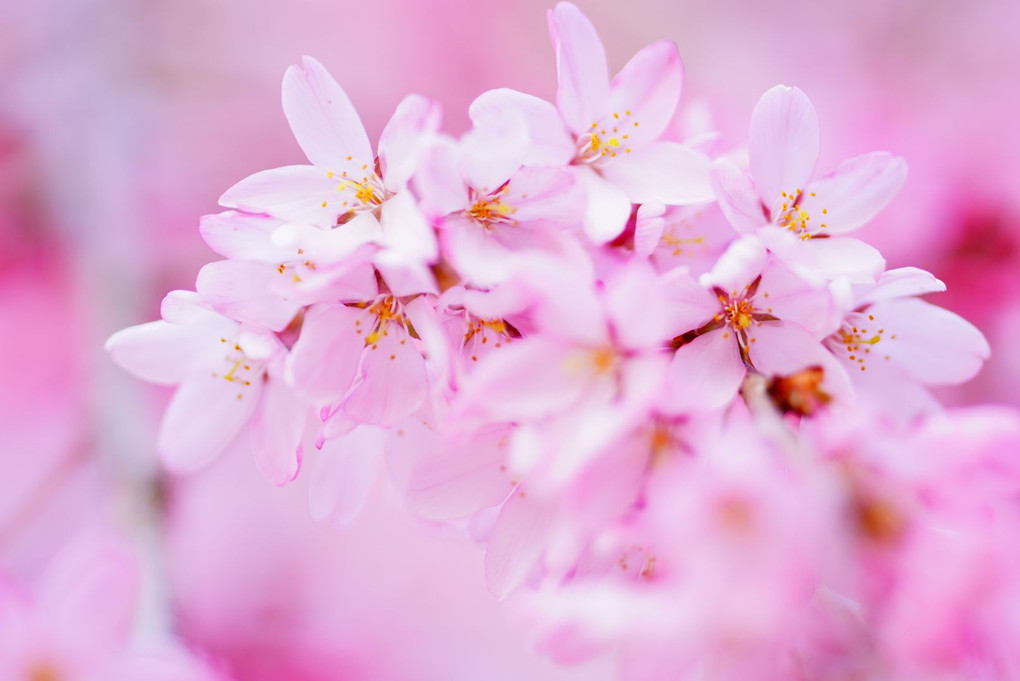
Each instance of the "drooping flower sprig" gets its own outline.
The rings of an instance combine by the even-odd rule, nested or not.
[[[194,291],[172,291],[163,302],[162,320],[122,330],[107,343],[115,362],[147,380],[177,387],[159,433],[158,449],[172,471],[194,471],[240,440],[268,479],[280,486],[308,474],[312,515],[341,522],[355,515],[382,461],[412,510],[435,521],[465,518],[487,547],[485,570],[491,592],[502,599],[520,590],[535,602],[550,653],[565,661],[616,648],[626,679],[675,678],[681,669],[699,678],[989,678],[1020,663],[1020,551],[1000,541],[1020,529],[1016,458],[1020,421],[1010,412],[943,413],[927,387],[963,382],[978,372],[990,349],[978,329],[920,297],[945,288],[933,275],[915,268],[888,269],[876,248],[847,235],[876,216],[906,181],[905,161],[884,151],[863,154],[822,173],[816,168],[821,136],[815,109],[801,90],[779,85],[763,95],[751,115],[746,154],[720,154],[718,138],[676,139],[684,72],[675,44],[661,42],[640,50],[612,80],[596,29],[574,5],[561,3],[548,13],[559,84],[555,103],[505,88],[484,93],[470,106],[471,129],[458,139],[440,132],[439,106],[413,94],[400,103],[374,149],[348,96],[319,63],[308,57],[284,75],[282,108],[309,163],[262,171],[239,182],[220,198],[227,211],[202,218],[201,235],[223,259],[202,268]],[[946,572],[927,572],[943,555]]]

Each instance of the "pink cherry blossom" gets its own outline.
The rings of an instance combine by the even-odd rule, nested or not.
[[[361,303],[312,305],[305,316],[301,333],[288,358],[287,373],[298,392],[319,405],[338,403],[345,414],[359,423],[390,425],[418,410],[427,398],[429,378],[413,321],[416,315],[429,315],[428,304],[421,296],[407,301],[387,293]]]
[[[683,70],[675,44],[660,42],[644,48],[610,81],[604,48],[591,22],[572,3],[562,2],[548,12],[549,30],[555,50],[559,85],[555,108],[545,101],[511,90],[494,90],[480,96],[472,106],[472,116],[485,109],[512,109],[524,115],[533,143],[524,163],[572,164],[589,198],[584,230],[595,243],[609,242],[623,231],[633,203],[658,202],[666,204],[702,203],[712,198],[707,176],[710,159],[702,154],[677,143],[658,139],[675,112],[683,82]]]
[[[522,167],[528,138],[524,121],[512,116],[499,120],[491,114],[476,121],[474,129],[457,144],[450,142],[438,144],[431,149],[415,180],[425,211],[438,226],[443,253],[450,265],[468,282],[483,286],[495,284],[509,276],[516,252],[534,250],[565,254],[577,248],[571,235],[580,225],[584,204],[573,175],[565,169],[549,166]]]
[[[825,344],[846,367],[863,396],[912,417],[918,410],[931,409],[936,403],[921,386],[947,385],[966,381],[975,375],[989,355],[990,349],[981,332],[958,315],[921,300],[917,296],[945,290],[944,284],[929,273],[915,268],[901,268],[884,272],[874,285],[857,287],[850,312],[845,316],[838,330],[826,339]]]
[[[847,392],[845,374],[819,342],[835,325],[835,306],[828,291],[804,281],[782,263],[767,253],[763,245],[753,237],[745,237],[732,244],[713,269],[697,282],[680,268],[666,275],[668,293],[674,303],[671,313],[676,351],[669,369],[668,380],[672,407],[680,410],[717,408],[726,404],[735,396],[748,368],[767,374],[788,374],[812,365],[825,367],[828,390],[843,394]]]
[[[235,322],[206,308],[195,293],[176,290],[163,299],[162,320],[121,330],[107,341],[107,350],[120,366],[153,383],[178,386],[163,418],[157,445],[165,464],[177,471],[192,471],[205,465],[218,456],[247,427],[256,462],[265,475],[276,484],[283,484],[295,478],[300,464],[302,438],[309,407],[282,381],[283,365],[287,351],[276,335]]]
[[[290,166],[258,173],[237,184],[222,196],[221,205],[254,213],[266,213],[285,220],[312,224],[324,228],[332,228],[359,213],[380,211],[388,199],[404,188],[414,169],[424,137],[438,126],[438,110],[422,98],[411,96],[401,103],[380,140],[378,164],[360,118],[346,94],[320,63],[309,57],[304,57],[300,66],[292,66],[285,74],[283,86],[283,108],[296,139],[312,165]]]
[[[815,170],[820,141],[819,125],[816,112],[807,96],[797,88],[776,86],[763,95],[752,113],[749,144],[750,170],[745,171],[726,159],[716,161],[712,171],[712,183],[724,213],[739,232],[759,234],[769,248],[794,265],[827,275],[848,275],[865,280],[878,274],[884,263],[878,251],[864,243],[841,235],[865,224],[892,200],[906,179],[906,165],[903,159],[884,152],[866,154],[845,161],[829,174],[817,177]]]

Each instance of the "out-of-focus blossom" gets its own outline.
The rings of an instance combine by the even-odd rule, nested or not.
[[[137,604],[139,569],[134,553],[116,537],[99,534],[87,534],[70,543],[52,562],[41,576],[36,588],[26,593],[11,584],[0,583],[0,674],[13,681],[65,680],[70,681],[126,680],[139,677],[171,681],[222,681],[222,677],[201,662],[172,647],[134,650],[130,644],[130,634]]]

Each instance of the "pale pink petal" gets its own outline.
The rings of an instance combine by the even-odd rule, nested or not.
[[[424,402],[428,394],[428,376],[424,359],[414,342],[402,328],[390,325],[389,329],[377,342],[365,348],[361,371],[363,379],[344,403],[343,410],[350,417],[360,423],[384,425],[391,425],[415,412]]]
[[[347,212],[348,207],[342,204],[347,200],[347,193],[338,190],[338,181],[330,177],[327,172],[313,166],[286,166],[256,173],[242,180],[226,191],[220,198],[220,204],[227,207],[254,213],[265,213],[284,220],[307,223],[323,227],[333,227],[339,215]]]
[[[97,533],[80,536],[64,549],[50,565],[41,580],[37,607],[45,616],[54,644],[66,654],[103,659],[103,654],[110,654],[126,646],[136,610],[140,575],[137,557],[128,545],[115,536]]]
[[[350,156],[359,165],[373,162],[375,157],[360,118],[347,95],[320,63],[312,58],[304,56],[301,65],[288,67],[283,80],[283,109],[297,141],[312,164],[338,172],[346,167]]]
[[[678,349],[669,367],[666,378],[667,397],[664,401],[671,411],[682,412],[711,410],[724,406],[735,397],[746,372],[740,356],[736,339],[731,331],[725,328],[706,333]]]
[[[866,243],[850,237],[812,238],[804,240],[784,228],[767,227],[758,231],[758,236],[768,249],[804,278],[819,281],[845,277],[852,283],[873,284],[885,267],[885,261],[878,250]]]
[[[311,263],[317,267],[325,264],[348,263],[356,259],[356,253],[367,244],[381,241],[383,237],[381,227],[373,213],[363,213],[334,228],[325,229],[302,223],[285,223],[274,230],[271,236],[272,243],[278,252],[274,259],[265,261],[277,266],[283,263],[306,267]]]
[[[379,162],[386,188],[395,192],[404,188],[419,164],[428,143],[439,128],[441,115],[439,105],[421,96],[412,94],[404,98],[382,132],[379,142]]]
[[[261,327],[253,325],[242,325],[238,338],[238,344],[246,357],[256,361],[268,360],[277,356],[284,347],[276,334]]]
[[[283,295],[278,295],[272,288],[281,275],[273,266],[263,263],[229,260],[224,260],[205,265],[200,271],[196,281],[196,288],[205,301],[218,312],[238,322],[256,324],[275,331],[282,331],[302,308],[299,304]]]
[[[755,339],[750,345],[750,357],[753,365],[760,372],[768,376],[777,375],[788,375],[813,366],[821,366],[824,372],[822,390],[838,400],[849,400],[854,393],[845,368],[812,334],[796,324],[770,322],[753,328],[748,335]]]
[[[558,258],[541,256],[537,254],[527,258],[526,265],[519,268],[514,280],[514,284],[523,295],[530,297],[529,315],[535,327],[551,337],[562,339],[568,344],[592,346],[603,345],[609,342],[609,331],[600,301],[591,283],[591,271],[584,269],[568,269],[565,262]]]
[[[707,156],[677,143],[667,142],[656,142],[635,150],[631,153],[620,154],[605,166],[602,172],[605,178],[625,191],[633,203],[643,203],[654,201],[669,205],[683,205],[709,202],[715,197],[709,179],[711,161]]]
[[[525,490],[519,488],[504,505],[490,537],[485,557],[485,573],[489,590],[497,599],[504,599],[525,582],[537,567],[551,530],[551,510],[542,502],[527,495]]]
[[[444,254],[448,262],[465,281],[479,286],[488,287],[505,281],[514,270],[514,254],[501,244],[499,240],[483,226],[465,217],[457,216],[444,221],[440,236]]]
[[[157,446],[166,468],[178,473],[188,473],[203,467],[217,457],[249,423],[260,402],[264,382],[255,379],[247,387],[239,381],[228,381],[222,376],[197,375],[182,382],[168,405],[157,437]]]
[[[650,266],[637,263],[619,271],[606,282],[604,301],[607,315],[613,327],[613,337],[619,347],[632,350],[649,349],[655,350],[663,348],[677,334],[671,333],[677,321],[671,316],[672,307],[676,304],[675,286],[669,286],[669,282],[660,280]],[[667,293],[667,286],[673,290]]]
[[[721,256],[712,270],[701,277],[698,282],[707,287],[717,286],[732,295],[740,292],[758,276],[762,273],[768,260],[768,253],[761,241],[751,236],[745,236],[733,242]]]
[[[406,261],[410,265],[434,261],[438,254],[438,246],[434,232],[410,192],[405,191],[393,196],[384,203],[381,210],[381,220],[383,237],[382,244],[390,256],[397,256],[390,260],[391,264],[400,264]]]
[[[894,198],[906,180],[907,168],[905,161],[886,152],[873,152],[844,161],[832,173],[809,183],[802,196],[801,207],[810,217],[809,228],[826,233],[841,233],[853,230],[868,222]]]
[[[708,290],[691,277],[685,268],[676,268],[662,276],[662,292],[670,304],[668,314],[668,328],[674,337],[699,328],[721,312],[721,302]]]
[[[156,321],[126,328],[114,333],[106,342],[105,349],[119,367],[147,381],[163,385],[174,385],[196,372],[210,358],[210,348],[216,349],[213,336],[203,329],[184,324],[171,324],[164,321]],[[231,331],[236,332],[235,324]]]
[[[273,484],[283,485],[295,479],[300,468],[302,455],[302,441],[306,421],[310,410],[306,402],[298,397],[280,378],[269,377],[263,390],[262,403],[252,419],[249,430],[251,446],[256,464],[264,476]]]
[[[286,370],[289,381],[299,393],[316,404],[321,404],[336,401],[346,393],[355,379],[365,345],[364,338],[374,317],[361,310],[344,306],[318,305],[310,308],[306,313],[300,336],[288,357]]]
[[[768,223],[761,199],[750,175],[728,160],[720,159],[713,164],[710,175],[712,185],[722,211],[734,229],[742,233],[751,233]]]
[[[405,297],[425,293],[438,295],[438,287],[434,275],[427,262],[412,258],[393,250],[384,250],[377,255],[374,261],[375,267],[385,282],[390,292],[397,297]]]
[[[467,184],[483,196],[496,190],[506,182],[522,165],[528,148],[529,136],[524,116],[515,111],[508,111],[501,116],[491,115],[480,118],[462,138],[460,143],[461,153],[459,169]]]
[[[799,325],[820,339],[836,330],[841,320],[841,315],[827,289],[821,286],[807,282],[780,261],[772,260],[762,274],[754,301],[755,308],[759,311]]]
[[[790,194],[804,188],[811,176],[818,157],[820,137],[818,119],[814,108],[807,96],[797,88],[780,85],[771,89],[762,96],[752,113],[749,139],[750,169],[761,198],[771,209],[784,191]]]
[[[612,183],[607,181],[589,168],[578,168],[576,172],[577,178],[587,197],[584,221],[584,231],[594,244],[600,245],[613,240],[622,233],[631,214],[632,203],[626,192]]]
[[[576,143],[565,127],[563,121],[555,106],[535,96],[504,88],[488,91],[479,96],[472,104],[469,111],[472,121],[477,121],[491,115],[503,115],[503,111],[512,110],[518,112],[523,116],[527,126],[530,140],[523,161],[526,165],[539,165],[564,166],[572,160],[577,151]]]
[[[326,302],[357,302],[374,299],[378,294],[379,288],[375,271],[369,264],[377,256],[378,250],[375,246],[366,246],[359,249],[348,258],[341,262],[320,264],[313,270],[305,270],[297,282],[291,279],[292,286],[285,279],[279,282],[280,287],[287,286],[287,296],[303,305],[311,305]]]
[[[654,251],[658,245],[664,231],[665,223],[663,216],[665,212],[665,206],[657,202],[650,202],[639,206],[636,217],[634,240],[634,255],[640,258],[648,258]]]
[[[547,230],[570,230],[581,225],[584,213],[584,196],[574,174],[565,169],[549,167],[523,167],[512,176],[506,188],[505,201],[515,209],[511,217],[518,223],[529,223]]]
[[[236,328],[235,323],[208,309],[204,304],[197,292],[191,291],[175,290],[169,292],[162,301],[160,310],[163,320],[174,324],[197,325],[212,327],[219,325],[225,330]]]
[[[329,518],[335,525],[345,525],[355,518],[368,500],[382,460],[385,437],[385,431],[369,426],[359,426],[345,435],[326,441],[320,450],[309,453],[309,509],[313,518],[321,520]]]
[[[571,405],[580,397],[592,372],[585,376],[584,367],[573,358],[569,348],[541,337],[529,337],[506,344],[500,351],[491,353],[481,361],[466,381],[458,397],[461,413],[482,416],[493,421],[513,421],[541,418]]]
[[[929,272],[913,267],[905,267],[889,270],[883,273],[875,285],[868,288],[866,293],[857,300],[857,305],[864,305],[900,297],[917,296],[946,290],[945,284]]]
[[[460,152],[454,140],[443,138],[432,145],[426,154],[413,180],[414,187],[420,198],[420,206],[425,213],[432,218],[436,218],[467,209],[470,205],[469,190],[458,167]]]
[[[203,216],[200,220],[200,230],[203,240],[216,252],[223,256],[231,259],[269,262],[280,259],[281,249],[272,242],[271,235],[274,230],[281,225],[281,221],[270,216],[241,213],[234,211],[226,211],[221,213]]]
[[[724,216],[717,202],[705,205],[679,206],[670,207],[663,216],[663,230],[658,244],[652,255],[652,262],[660,272],[679,267],[686,267],[696,277],[711,270],[720,256],[739,235]]]
[[[658,138],[673,116],[679,100],[684,78],[684,72],[676,43],[661,41],[650,45],[635,54],[612,81],[609,98],[609,110],[625,117],[629,123],[627,128],[628,142],[635,147]]]
[[[990,354],[989,344],[979,330],[961,317],[949,311],[915,298],[900,298],[877,302],[863,313],[873,316],[875,326],[883,329],[882,340],[871,347],[872,353],[884,357],[904,368],[915,379],[928,385],[944,385],[960,383],[974,377]],[[869,327],[869,332],[878,330]]]
[[[548,25],[556,56],[558,81],[557,106],[570,131],[582,134],[605,114],[608,106],[610,86],[608,67],[604,48],[592,23],[574,4],[560,1],[548,14]]]
[[[915,421],[920,415],[936,413],[942,410],[942,406],[924,386],[897,365],[883,360],[880,356],[868,361],[866,371],[861,371],[860,365],[837,352],[837,356],[844,365],[853,383],[858,403],[874,408],[884,415],[891,415],[900,422]]]
[[[414,510],[426,518],[442,520],[464,517],[481,509],[498,505],[511,490],[510,476],[506,470],[508,427],[501,425],[486,428],[466,436],[461,435],[446,437],[430,431],[423,435],[424,428],[401,433],[402,446],[418,451],[418,460],[411,470],[406,482],[405,492]]]

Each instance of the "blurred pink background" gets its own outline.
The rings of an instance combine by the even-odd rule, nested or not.
[[[474,2],[463,0],[345,2],[44,0],[0,5],[0,461],[0,570],[27,582],[66,539],[87,526],[113,523],[143,548],[149,573],[138,631],[155,637],[175,632],[224,663],[240,679],[332,679],[339,668],[359,679],[609,678],[607,665],[562,671],[530,652],[526,629],[511,605],[499,606],[485,594],[478,548],[435,530],[415,526],[382,482],[366,517],[345,531],[310,525],[300,491],[275,489],[232,460],[187,480],[160,477],[154,455],[155,429],[165,395],[119,373],[102,352],[103,339],[120,327],[154,319],[166,290],[192,287],[198,268],[213,257],[198,237],[198,216],[215,211],[221,191],[256,170],[303,161],[280,109],[280,78],[305,53],[320,59],[349,93],[374,139],[403,95],[417,91],[442,103],[448,133],[464,130],[468,103],[487,88],[510,87],[551,99],[555,92],[555,64],[546,33],[546,1]],[[800,86],[814,100],[822,122],[822,167],[862,152],[883,148],[906,157],[911,175],[900,197],[862,234],[884,252],[891,266],[920,265],[946,281],[950,291],[935,300],[978,323],[993,345],[993,359],[975,381],[944,396],[951,402],[1020,402],[1020,362],[1011,345],[1020,328],[1020,137],[1020,40],[1020,4],[1012,0],[860,0],[853,2],[690,0],[617,2],[578,0],[602,34],[614,73],[640,47],[659,38],[677,41],[688,72],[683,103],[706,108],[729,149],[744,145],[749,112],[762,92],[778,82]],[[400,661],[375,653],[403,649]]]

